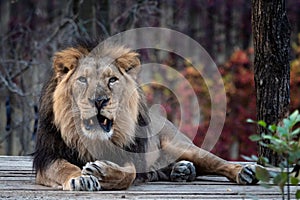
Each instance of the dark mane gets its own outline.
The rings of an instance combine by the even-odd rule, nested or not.
[[[61,136],[60,130],[55,126],[53,122],[54,118],[53,109],[53,103],[52,99],[53,93],[56,87],[57,83],[54,77],[51,77],[46,83],[43,88],[41,94],[39,112],[39,122],[37,134],[35,151],[33,154],[33,166],[35,170],[40,171],[44,170],[49,165],[54,161],[58,159],[65,159],[74,164],[78,166],[82,166],[85,164],[79,159],[77,150],[69,148],[64,142]]]
[[[80,47],[85,49],[89,51],[87,52],[91,52],[101,41],[100,39],[93,38],[95,39],[89,38],[76,38],[66,47],[71,47],[78,48]]]
[[[79,154],[77,150],[69,148],[65,143],[61,137],[60,130],[54,125],[53,100],[53,94],[56,88],[57,84],[57,80],[52,69],[49,77],[42,89],[39,104],[39,121],[37,133],[35,152],[32,154],[34,158],[33,161],[33,166],[35,170],[40,171],[44,170],[48,166],[54,161],[58,159],[65,159],[74,164],[78,166],[82,166],[86,163],[79,159]],[[77,48],[81,47],[90,51],[99,44],[93,40],[87,39],[80,39],[78,38],[71,43],[66,46]]]

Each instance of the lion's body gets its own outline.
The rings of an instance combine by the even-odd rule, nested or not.
[[[207,174],[219,174],[239,183],[253,183],[255,179],[250,167],[244,168],[239,165],[230,164],[214,155],[193,145],[191,141],[182,134],[168,121],[158,116],[150,117],[142,92],[137,87],[136,78],[140,68],[140,62],[135,52],[121,46],[105,44],[92,50],[96,45],[92,43],[80,43],[72,47],[68,48],[55,54],[53,64],[54,72],[49,80],[45,85],[42,92],[39,111],[40,117],[37,140],[36,150],[34,154],[34,166],[37,172],[37,183],[49,186],[61,186],[66,190],[91,190],[110,189],[126,189],[136,180],[152,181],[157,180],[194,180],[196,175]],[[154,131],[153,127],[160,127],[159,131]],[[184,169],[186,169],[184,173],[180,173]]]

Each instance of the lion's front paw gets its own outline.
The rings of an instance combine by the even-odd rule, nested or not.
[[[129,187],[131,185],[135,178],[135,169],[133,165],[129,164],[124,167],[121,167],[118,165],[109,161],[97,161],[93,162],[88,162],[83,168],[81,173],[84,175],[92,175],[98,178],[100,184],[103,189],[125,189]]]
[[[69,179],[63,186],[63,190],[81,191],[98,191],[102,189],[98,180],[95,176],[91,175],[82,175],[77,177]]]
[[[116,164],[109,161],[97,161],[93,162],[89,162],[83,167],[82,172],[83,175],[91,175],[96,176],[99,180],[103,180],[113,169],[117,169],[119,166]]]
[[[180,161],[176,163],[174,165],[170,175],[170,180],[173,181],[181,182],[186,181],[191,181],[195,180],[196,176],[196,171],[195,167],[193,163],[188,161]]]
[[[243,167],[239,173],[237,177],[237,183],[240,184],[247,185],[252,184],[256,184],[258,181],[255,175],[256,167],[262,167],[257,165],[251,164],[243,166]]]

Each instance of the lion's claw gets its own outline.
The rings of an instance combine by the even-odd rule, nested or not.
[[[81,175],[81,176],[73,178],[68,181],[68,185],[64,188],[64,190],[81,191],[97,191],[101,190],[101,188],[100,184],[98,180],[95,176],[89,175]]]
[[[243,167],[239,173],[237,179],[237,183],[245,185],[250,185],[255,184],[259,181],[258,180],[255,175],[256,167],[259,165],[255,165],[249,164],[251,165],[247,165],[243,166]]]

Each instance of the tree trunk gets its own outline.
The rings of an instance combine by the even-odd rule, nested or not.
[[[252,0],[252,28],[253,32],[255,56],[254,63],[255,82],[257,103],[257,120],[263,120],[268,124],[278,124],[288,114],[290,99],[290,89],[289,85],[290,77],[289,71],[290,71],[289,59],[290,51],[290,28],[286,12],[285,4],[286,4],[285,0]],[[261,146],[257,155],[267,157],[272,165],[278,165],[280,159],[275,153],[268,149]],[[257,133],[260,134],[267,131],[261,127],[258,127]]]
[[[6,141],[7,133],[6,129],[7,123],[7,112],[6,107],[7,91],[6,87],[2,84],[0,84],[0,155],[7,154],[6,149],[7,145]],[[0,28],[1,26],[0,38],[3,38],[7,32],[9,24],[10,18],[10,2],[8,1],[0,1]],[[0,74],[4,74],[4,69],[3,71],[4,66],[0,64]],[[1,50],[0,55],[1,59],[5,57],[5,53]],[[1,48],[2,48],[6,48],[2,46]]]

